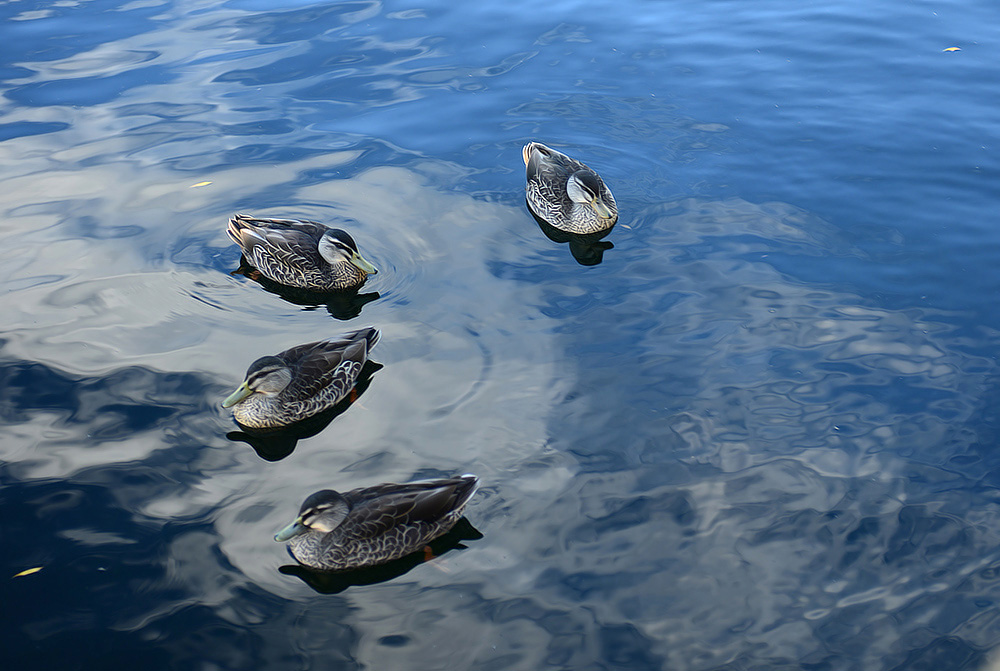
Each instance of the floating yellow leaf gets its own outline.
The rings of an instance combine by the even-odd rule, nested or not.
[[[41,571],[43,567],[40,566],[27,569],[18,573],[13,576],[14,578],[21,577],[33,574]]]
[[[949,52],[960,51],[962,50],[958,47],[950,47],[943,50],[945,52]]]
[[[198,183],[197,183],[190,186],[189,188],[194,188],[203,187],[211,184],[214,182],[208,181],[203,181]]]

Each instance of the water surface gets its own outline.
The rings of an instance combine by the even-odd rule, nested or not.
[[[753,2],[492,3],[112,1],[24,2],[0,6],[0,149],[2,268],[0,376],[4,668],[293,669],[990,669],[1000,638],[1000,480],[996,295],[1000,294],[995,88],[1000,16],[990,2]],[[437,558],[344,582],[317,583],[296,575],[282,546],[271,540],[312,490],[475,472],[485,484],[466,512],[476,533],[447,544]],[[320,431],[263,456],[232,434],[237,427],[219,405],[256,357],[371,323],[384,333],[372,356],[381,365],[358,400]],[[224,233],[233,212],[342,222],[381,271],[364,288],[379,295],[355,312],[289,302],[238,274],[239,254]],[[521,148],[528,139],[544,141],[597,167],[613,190],[623,216],[600,254],[549,240],[524,208]]]

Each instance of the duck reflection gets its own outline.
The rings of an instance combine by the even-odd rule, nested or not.
[[[333,572],[314,570],[298,564],[281,566],[278,570],[283,574],[297,577],[319,594],[337,594],[353,586],[370,585],[388,581],[403,575],[422,563],[439,557],[453,550],[463,550],[468,548],[463,541],[476,541],[484,536],[463,516],[450,531],[428,543],[427,547],[388,563],[370,567]]]
[[[227,433],[226,436],[230,441],[247,443],[261,459],[271,462],[278,461],[287,457],[294,451],[298,441],[314,436],[324,430],[333,420],[361,398],[370,385],[373,375],[385,366],[369,360],[364,364],[353,389],[347,396],[332,407],[318,414],[287,426],[276,429],[256,429],[238,424],[241,430]]]
[[[569,243],[569,248],[573,258],[582,266],[593,266],[601,263],[605,251],[614,247],[613,242],[601,240],[610,233],[611,229],[588,234],[576,234],[558,229],[536,215],[532,211],[532,215],[542,232],[552,241],[560,244]]]
[[[243,276],[257,283],[266,291],[280,297],[289,303],[311,309],[323,306],[334,319],[346,321],[359,316],[364,306],[381,297],[378,292],[359,293],[357,288],[326,292],[320,292],[307,289],[286,286],[267,278],[248,261],[245,256],[241,256],[239,267],[229,274],[233,276]]]

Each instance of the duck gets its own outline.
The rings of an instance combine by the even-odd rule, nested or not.
[[[243,427],[253,429],[275,429],[288,426],[331,408],[347,396],[353,389],[372,349],[380,338],[380,332],[375,327],[367,327],[333,338],[302,344],[274,355],[258,358],[249,366],[243,383],[223,401],[222,407],[232,409],[236,422]]]
[[[479,487],[479,478],[471,473],[456,477],[399,483],[385,483],[341,493],[328,489],[315,492],[305,499],[295,520],[274,536],[276,542],[289,542],[288,549],[295,560],[304,566],[321,571],[339,571],[387,563],[421,549],[429,542],[448,532],[461,518],[465,507]]]
[[[346,231],[309,220],[256,218],[245,214],[237,214],[230,219],[227,234],[240,248],[245,258],[265,277],[281,285],[319,292],[331,292],[355,289],[363,285],[368,276],[378,273],[377,268],[359,253],[356,242]]]
[[[558,229],[569,233],[585,235],[610,230],[618,220],[617,204],[611,192],[597,173],[581,162],[538,142],[530,142],[523,147],[522,154],[526,169],[526,196],[528,207],[536,217]]]

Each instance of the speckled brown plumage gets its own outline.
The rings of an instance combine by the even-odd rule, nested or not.
[[[332,236],[357,253],[357,247],[352,237],[341,229],[332,228],[320,223],[308,220],[255,218],[244,214],[237,214],[230,220],[227,231],[228,235],[241,249],[247,261],[269,279],[282,285],[316,291],[337,291],[360,287],[366,281],[367,273],[346,260],[332,263],[320,253],[319,245],[324,235]]]
[[[342,495],[329,489],[313,494],[303,505],[297,523],[306,522],[288,544],[292,556],[303,565],[320,570],[340,570],[380,564],[394,560],[420,549],[429,542],[449,531],[462,516],[462,511],[478,487],[478,478],[472,474],[458,477],[406,483],[387,483],[371,487],[355,489]],[[308,520],[317,513],[314,504],[325,502],[335,501],[343,518],[332,530],[325,531],[308,528]]]
[[[571,233],[584,235],[610,229],[618,221],[617,205],[611,192],[597,173],[581,162],[538,142],[530,142],[523,149],[523,157],[526,167],[526,199],[530,210],[536,216],[557,229]],[[570,197],[567,188],[568,179],[575,174],[583,176],[595,185],[601,199],[613,216],[609,218],[600,218],[590,206],[573,201]]]
[[[271,368],[286,368],[291,381],[279,392],[270,394],[254,392],[233,406],[234,417],[241,426],[258,429],[278,428],[301,420],[332,407],[346,396],[354,386],[372,348],[378,342],[380,334],[377,329],[369,327],[334,338],[300,345],[270,357],[264,357],[252,363],[247,373],[247,381],[251,380],[255,371],[266,362]]]

